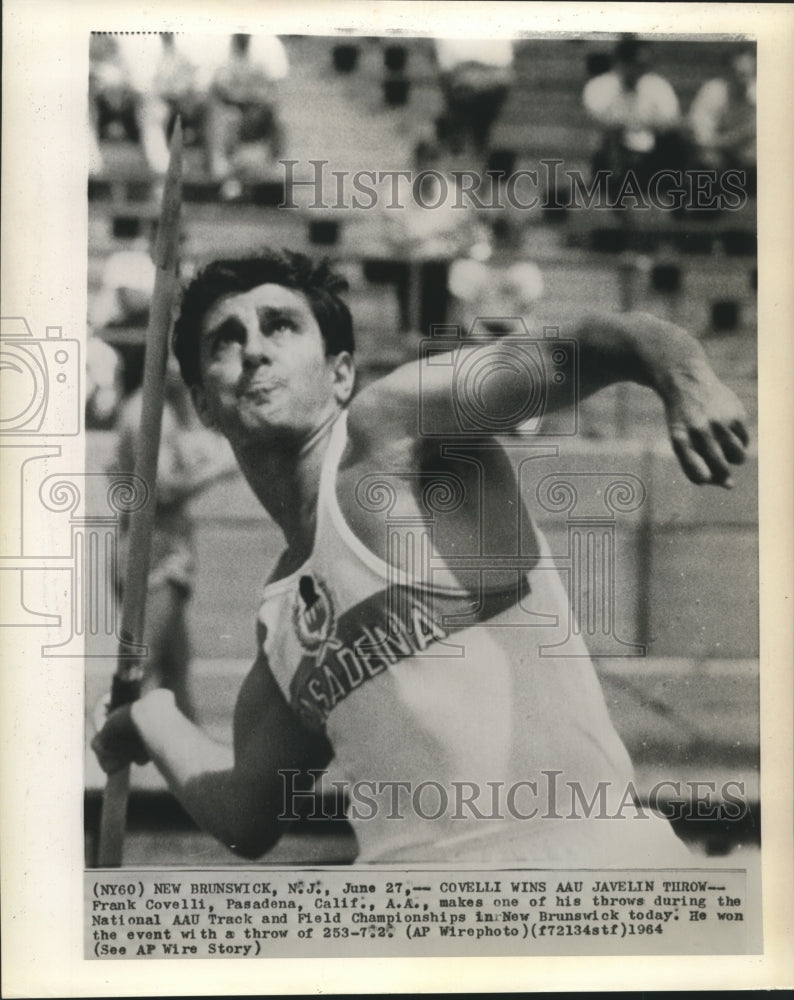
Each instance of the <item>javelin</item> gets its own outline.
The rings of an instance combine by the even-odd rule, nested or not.
[[[176,119],[170,145],[170,156],[162,198],[160,218],[154,252],[156,274],[146,338],[141,417],[134,474],[141,478],[149,490],[147,501],[141,509],[131,515],[127,563],[124,584],[119,656],[113,680],[108,711],[137,700],[144,671],[145,652],[132,658],[122,655],[123,650],[143,644],[151,543],[156,504],[156,480],[164,395],[166,366],[173,305],[177,284],[176,278],[182,177],[182,132],[180,118]],[[126,818],[130,771],[128,765],[108,776],[103,796],[97,856],[99,867],[117,867],[121,865]]]

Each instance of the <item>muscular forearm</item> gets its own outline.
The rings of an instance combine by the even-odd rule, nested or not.
[[[579,394],[582,398],[617,382],[629,381],[652,388],[666,401],[678,382],[700,376],[709,366],[701,346],[685,331],[671,323],[641,312],[588,317],[580,323],[574,335],[578,348],[579,372]]]
[[[409,363],[365,389],[351,405],[349,429],[363,447],[380,456],[389,441],[398,441],[402,433],[409,441],[416,432],[418,404],[421,425],[435,435],[458,434],[491,429],[501,432],[525,419],[527,401],[543,397],[544,413],[567,407],[601,389],[626,380],[654,389],[662,400],[672,445],[687,476],[696,483],[712,482],[727,486],[731,481],[729,465],[742,462],[748,442],[743,406],[732,392],[718,380],[699,344],[680,327],[644,313],[588,317],[571,333],[578,349],[563,351],[564,341],[543,338],[527,340],[526,334],[485,341],[478,339],[449,344],[450,355],[441,355],[448,343],[440,338],[433,345],[439,352],[429,353],[418,365]]]
[[[437,355],[428,353],[420,365],[407,364],[361,393],[350,411],[368,410],[359,422],[363,432],[377,435],[381,427],[414,429],[416,422],[417,395],[425,421],[437,433],[459,431],[459,410],[481,413],[484,427],[492,417],[503,419],[504,412],[520,412],[530,390],[536,395],[542,388],[547,413],[570,405],[575,398],[584,398],[617,382],[630,381],[652,387],[665,399],[678,379],[708,368],[701,347],[677,326],[644,313],[598,315],[586,318],[570,331],[577,350],[564,352],[564,361],[559,361],[560,340],[528,337],[523,333],[496,339],[438,340],[438,349],[451,348],[449,363],[440,363]],[[543,360],[539,368],[526,363],[539,357]],[[543,380],[542,387],[531,383],[537,373]],[[390,414],[387,422],[377,418],[385,413]],[[576,378],[576,392],[571,390]]]
[[[215,743],[177,709],[172,692],[157,688],[138,700],[131,708],[132,720],[150,756],[167,781],[171,791],[199,826],[232,849],[248,857],[259,857],[278,837],[280,832],[275,815],[267,815],[266,795],[259,797],[237,771],[232,749]]]

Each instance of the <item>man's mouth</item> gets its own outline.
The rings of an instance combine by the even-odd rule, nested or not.
[[[243,386],[238,394],[241,398],[252,399],[266,398],[275,390],[280,387],[281,383],[277,380],[270,379],[266,380],[258,380],[250,382]]]

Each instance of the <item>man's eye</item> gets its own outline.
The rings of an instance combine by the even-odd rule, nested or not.
[[[295,330],[295,324],[293,320],[285,318],[275,319],[267,323],[263,327],[263,333],[270,334],[288,330]]]
[[[215,354],[233,344],[238,344],[242,342],[243,335],[241,331],[230,326],[221,328],[212,339],[212,353]]]

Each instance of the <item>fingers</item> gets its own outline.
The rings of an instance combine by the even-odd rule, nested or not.
[[[730,425],[731,432],[736,435],[744,447],[748,447],[750,439],[749,434],[743,421],[739,419],[735,419]]]
[[[682,428],[671,431],[671,439],[674,451],[679,462],[688,479],[692,482],[699,485],[711,482],[711,471],[706,463],[691,444],[688,431]]]
[[[91,718],[95,734],[99,733],[105,725],[109,712],[110,696],[109,692],[101,697],[97,702],[91,714]]]
[[[129,716],[129,706],[123,706],[110,714],[102,729],[93,738],[90,744],[102,769],[110,775],[131,763],[144,764],[150,759],[147,750],[133,726]]]
[[[744,407],[734,393],[720,382],[709,368],[696,374],[694,381],[682,382],[667,400],[667,412],[670,435],[674,450],[682,469],[691,481],[698,484],[711,483],[728,488],[732,487],[731,466],[743,464],[750,438],[746,428]]]
[[[134,763],[140,765],[148,764],[149,758],[144,750],[138,749],[127,752],[120,752],[118,748],[110,749],[106,746],[100,733],[91,740],[91,746],[103,771],[107,774],[112,774]]]
[[[742,464],[746,458],[745,449],[750,440],[746,430],[741,422],[737,421],[728,428],[720,424],[713,425],[714,434],[718,441],[727,460],[734,464]]]
[[[97,734],[91,741],[91,746],[103,771],[107,774],[112,774],[121,769],[130,761],[108,751],[101,738],[101,734]]]
[[[670,434],[674,451],[683,470],[689,479],[696,484],[712,483],[731,489],[732,483],[730,464],[742,464],[746,458],[745,447],[749,439],[743,424],[736,420],[729,428],[718,422],[712,423],[708,428],[679,426],[671,428]]]
[[[707,429],[692,428],[689,435],[693,446],[708,468],[710,475],[706,482],[712,482],[718,485],[729,486],[731,475],[729,461],[715,437],[711,428]]]

